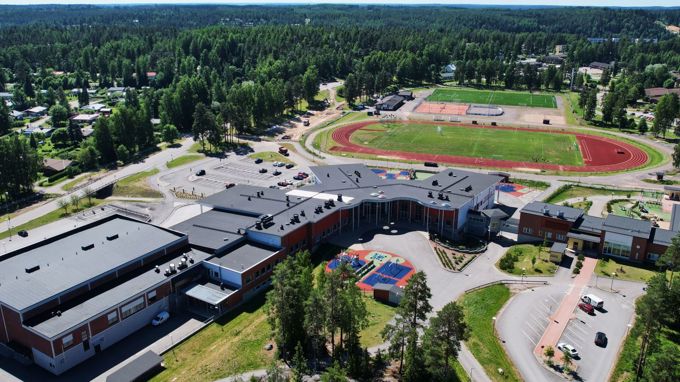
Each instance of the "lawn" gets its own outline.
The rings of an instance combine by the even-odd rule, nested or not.
[[[616,279],[631,281],[645,282],[657,273],[653,266],[641,267],[638,265],[630,265],[627,263],[618,262],[612,258],[605,257],[598,260],[595,273],[600,276],[611,277],[612,273],[616,273]]]
[[[513,270],[501,270],[508,273],[519,276],[523,274],[523,269],[525,269],[525,275],[530,276],[553,276],[557,269],[557,266],[553,263],[549,261],[549,248],[543,247],[539,255],[539,246],[530,244],[521,244],[510,247],[506,253],[506,255],[514,255],[518,257]],[[534,267],[531,261],[533,257],[537,257]],[[499,264],[498,262],[496,266],[500,269]]]
[[[275,152],[265,151],[267,152],[261,152],[249,154],[248,157],[254,159],[261,159],[266,162],[272,162],[295,163],[289,159],[289,158],[279,153]]]
[[[587,198],[596,195],[606,195],[610,196],[613,194],[616,196],[626,196],[630,195],[630,197],[638,196],[642,193],[640,191],[626,190],[601,188],[582,186],[581,185],[567,184],[558,189],[545,200],[545,202],[550,203],[557,204],[569,199],[578,198]]]
[[[539,190],[544,190],[550,187],[550,183],[548,182],[536,180],[525,179],[511,178],[510,181],[515,184],[523,185],[523,186]]]
[[[558,134],[535,131],[512,130],[446,125],[437,126],[429,124],[375,123],[356,131],[350,138],[353,143],[379,149],[433,154],[454,155],[469,157],[480,157],[503,160],[523,161],[569,165],[584,165],[575,136],[570,134]]]
[[[488,104],[515,106],[542,107],[545,108],[557,108],[556,100],[554,95],[542,94],[534,94],[526,92],[498,91],[494,91],[452,88],[438,88],[426,100],[436,102],[450,102],[465,103]]]
[[[127,177],[119,181],[114,185],[113,196],[126,197],[158,198],[162,198],[163,196],[160,192],[152,188],[150,184],[147,182],[147,178],[160,172],[155,168],[151,170],[138,173]]]
[[[463,296],[462,301],[466,321],[470,329],[470,338],[466,343],[469,349],[493,381],[522,381],[495,333],[494,322],[493,318],[510,298],[510,291],[505,285],[494,285],[470,293]],[[503,375],[498,373],[499,367],[505,371]]]
[[[91,204],[85,197],[81,202],[78,208],[75,209],[69,205],[68,212],[60,208],[52,211],[42,216],[15,227],[12,228],[12,234],[15,235],[18,231],[23,230],[29,231],[47,224],[53,223],[58,220],[69,216],[73,214],[92,207],[107,203],[107,201],[93,198]],[[9,231],[0,232],[0,240],[9,237]]]
[[[197,154],[185,154],[187,155],[180,156],[171,160],[166,163],[166,166],[171,169],[172,168],[178,167],[198,160],[205,158],[203,155]]]

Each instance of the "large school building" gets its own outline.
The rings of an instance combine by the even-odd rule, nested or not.
[[[291,190],[284,190],[238,185],[199,201],[210,210],[167,229],[116,215],[89,224],[0,257],[0,342],[29,357],[37,364],[55,374],[60,374],[100,352],[147,325],[158,312],[185,309],[208,316],[221,315],[266,288],[274,266],[290,253],[305,249],[312,250],[331,235],[403,222],[437,235],[453,238],[487,223],[482,212],[493,208],[496,187],[502,177],[458,170],[446,169],[425,180],[384,180],[364,165],[314,167],[311,185]]]

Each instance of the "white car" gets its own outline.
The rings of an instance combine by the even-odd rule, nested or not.
[[[167,311],[161,311],[161,312],[157,314],[151,322],[152,327],[153,326],[158,326],[165,322],[169,319],[170,315]]]
[[[573,358],[579,358],[579,356],[578,352],[572,345],[565,343],[558,343],[557,345],[557,349],[558,349],[564,353],[569,353],[572,357]]]

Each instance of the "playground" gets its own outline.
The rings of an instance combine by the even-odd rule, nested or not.
[[[343,263],[347,263],[354,270],[358,280],[357,284],[363,291],[372,291],[375,284],[379,283],[390,284],[404,287],[409,279],[415,272],[415,267],[407,260],[401,257],[391,253],[383,251],[365,250],[349,250],[340,254],[326,265],[326,271],[329,272],[337,268]]]

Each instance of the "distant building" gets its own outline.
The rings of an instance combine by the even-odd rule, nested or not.
[[[72,121],[77,124],[81,125],[86,124],[91,124],[95,122],[99,117],[101,115],[94,113],[96,114],[79,114],[71,118],[71,122]]]
[[[397,95],[402,97],[406,100],[409,101],[414,99],[414,96],[412,91],[404,90],[397,92]]]
[[[101,109],[106,107],[106,105],[99,103],[92,103],[90,104],[85,106],[80,109],[85,110],[95,111],[96,112],[101,110]]]
[[[23,119],[25,116],[24,112],[13,110],[10,113],[11,117],[12,117],[16,120]]]
[[[671,33],[674,34],[680,34],[680,27],[678,26],[672,25],[668,25],[667,27],[666,25],[666,30]]]
[[[604,70],[611,70],[613,66],[611,63],[596,62],[592,62],[589,64],[589,68],[593,69]]]
[[[126,88],[124,87],[111,87],[107,89],[107,92],[108,96],[124,96],[126,91]]]
[[[146,71],[146,75],[148,79],[150,81],[155,79],[157,75],[157,72],[151,71],[147,72]]]
[[[47,112],[47,108],[42,106],[37,106],[32,108],[25,110],[25,114],[30,117],[39,117],[44,116]]]
[[[43,161],[43,173],[47,176],[55,174],[63,171],[72,165],[72,161],[70,160],[61,159],[45,158]]]
[[[445,80],[450,80],[454,78],[456,69],[456,65],[452,63],[449,64],[445,66],[440,74],[441,78]]]
[[[674,88],[670,89],[659,87],[657,88],[649,88],[645,89],[645,96],[650,102],[654,103],[658,102],[660,98],[664,95],[669,94],[678,94],[680,97],[680,88]]]
[[[562,44],[560,45],[555,45],[554,53],[557,55],[567,54],[567,46],[566,44]]]
[[[401,96],[397,95],[391,95],[384,97],[381,101],[376,104],[376,108],[380,110],[387,111],[395,111],[399,109],[405,102],[405,98]]]
[[[40,133],[44,135],[45,137],[49,137],[52,133],[54,129],[48,127],[34,126],[29,125],[26,129],[23,130],[23,134],[27,136],[29,136],[33,134]]]
[[[564,64],[565,58],[559,55],[548,55],[541,58],[541,62],[548,64],[555,65],[560,65]]]
[[[6,92],[0,92],[0,99],[8,100],[12,99],[13,96],[12,93]]]

